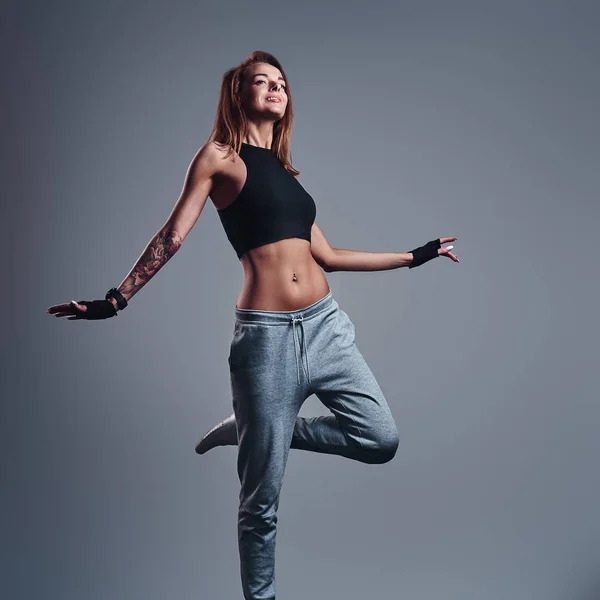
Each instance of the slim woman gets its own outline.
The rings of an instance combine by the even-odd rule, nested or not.
[[[275,547],[278,504],[289,448],[338,455],[368,464],[382,464],[392,459],[398,447],[398,430],[382,391],[356,345],[354,324],[332,296],[324,271],[375,271],[418,266],[440,255],[459,262],[447,244],[456,237],[439,238],[406,253],[375,253],[332,248],[316,222],[316,204],[303,188],[289,159],[293,114],[291,91],[283,67],[273,55],[258,50],[223,76],[216,119],[209,140],[196,152],[187,171],[182,192],[164,226],[155,234],[133,268],[118,288],[110,288],[103,300],[72,302],[49,307],[48,313],[71,320],[108,318],[116,315],[180,248],[210,197],[244,272],[244,283],[235,305],[235,325],[228,359],[234,413],[208,432],[195,448],[200,455],[216,445],[238,444],[237,470],[241,486],[239,499],[238,534],[242,588],[245,600],[275,600]],[[304,401],[314,393],[333,414],[306,419],[297,415]]]

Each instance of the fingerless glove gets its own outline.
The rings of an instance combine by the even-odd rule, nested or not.
[[[78,301],[78,304],[86,306],[87,310],[85,311],[78,311],[76,319],[97,320],[109,318],[117,315],[117,311],[113,304],[108,300],[96,300],[92,301]]]
[[[438,256],[439,256],[437,251],[441,246],[441,242],[439,238],[429,242],[423,246],[414,249],[410,251],[413,255],[413,260],[409,268],[413,268],[421,265]]]

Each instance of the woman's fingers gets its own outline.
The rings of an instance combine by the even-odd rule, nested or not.
[[[440,243],[442,244],[455,241],[458,239],[455,237],[443,237],[441,238],[440,239]]]
[[[450,257],[453,261],[458,262],[460,262],[458,258],[456,256],[451,250],[454,246],[449,246],[445,247],[441,247],[438,251],[439,256],[446,256]]]
[[[55,314],[53,313],[64,311],[64,310],[69,308],[70,304],[66,303],[68,304],[61,304],[50,306],[46,311],[50,314]]]
[[[69,310],[73,310],[73,306],[72,302],[55,305],[52,306],[47,309],[47,312],[51,313],[68,311]]]
[[[58,311],[53,315],[57,317],[67,316],[71,316],[81,314],[82,311],[80,311],[77,309],[73,307],[69,307],[65,310],[61,311]]]
[[[62,305],[55,307],[50,307],[47,311],[47,313],[53,316],[57,316],[72,315],[77,313],[77,309],[68,304],[66,305]]]
[[[454,262],[460,262],[456,255],[452,252],[453,246],[452,245],[448,246],[441,246],[438,250],[438,254],[450,257]],[[452,242],[457,240],[457,238],[453,236],[449,237],[445,237],[439,238],[441,244],[446,244],[444,243]]]
[[[59,317],[69,315],[76,315],[80,312],[85,312],[87,309],[87,307],[78,303],[75,300],[70,302],[51,306],[47,309],[47,313]]]

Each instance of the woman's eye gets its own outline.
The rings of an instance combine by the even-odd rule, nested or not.
[[[254,83],[258,84],[262,83],[266,83],[266,81],[264,80],[258,80]],[[280,84],[283,90],[287,92],[287,89],[285,85],[281,84]]]

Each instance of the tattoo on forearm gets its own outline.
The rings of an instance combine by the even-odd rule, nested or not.
[[[123,295],[128,300],[156,274],[180,248],[182,243],[182,238],[177,232],[170,228],[161,230],[151,241],[131,272],[118,289]]]

